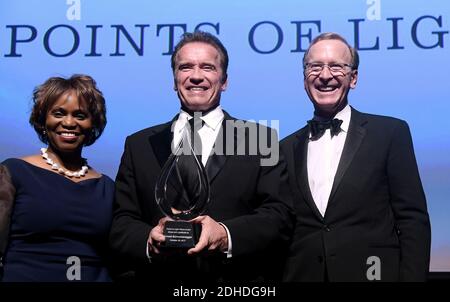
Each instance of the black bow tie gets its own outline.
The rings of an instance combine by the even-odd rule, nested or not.
[[[324,121],[311,120],[307,121],[311,135],[311,140],[316,140],[320,138],[324,133],[326,129],[330,129],[331,135],[332,136],[336,135],[341,131],[340,127],[343,121],[335,118],[336,119]]]

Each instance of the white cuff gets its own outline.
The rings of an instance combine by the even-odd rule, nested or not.
[[[232,245],[231,236],[229,231],[225,224],[224,224],[220,222],[218,223],[223,226],[225,229],[227,234],[228,242],[228,249],[225,253],[227,254],[227,258],[231,258],[232,256]]]
[[[147,241],[146,250],[146,255],[149,261],[149,263],[152,263],[152,257],[150,256],[149,249],[149,244]]]

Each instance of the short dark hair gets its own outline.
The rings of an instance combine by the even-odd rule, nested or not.
[[[212,46],[219,52],[220,56],[220,60],[221,68],[223,72],[223,76],[222,80],[223,84],[227,78],[227,71],[229,60],[228,54],[226,49],[219,39],[215,36],[210,33],[201,31],[196,31],[191,33],[187,32],[182,35],[180,40],[175,47],[174,51],[171,57],[171,66],[174,73],[175,71],[175,65],[176,57],[180,49],[185,45],[189,43],[198,42],[204,43],[208,44]]]
[[[86,146],[92,145],[101,135],[107,123],[106,114],[106,109],[105,100],[101,91],[97,88],[95,80],[91,77],[87,75],[77,74],[73,74],[70,78],[52,77],[46,80],[43,84],[36,87],[33,92],[33,105],[31,114],[28,122],[33,126],[39,138],[43,143],[48,144],[48,138],[45,132],[45,125],[48,112],[55,103],[61,96],[70,91],[74,91],[78,98],[84,100],[88,106],[88,110],[92,118],[93,127],[92,134],[88,136],[84,144]]]
[[[353,70],[357,70],[359,65],[359,55],[356,49],[357,48],[352,47],[346,40],[345,38],[338,34],[333,32],[327,32],[319,35],[314,38],[311,42],[303,57],[303,67],[305,67],[306,61],[306,59],[312,46],[320,41],[327,40],[338,40],[342,42],[347,46],[350,51],[352,59],[351,65]]]

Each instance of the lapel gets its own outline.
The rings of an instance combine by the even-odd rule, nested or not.
[[[161,168],[162,168],[172,152],[171,148],[171,144],[173,136],[171,129],[172,121],[167,123],[163,127],[161,131],[155,133],[149,137],[149,141],[153,149],[155,155]]]
[[[329,199],[328,206],[333,199],[333,198],[346,171],[354,157],[360,146],[362,141],[366,134],[366,130],[363,126],[368,122],[361,113],[352,108],[351,118],[349,126],[349,130],[346,139],[337,171],[334,179],[332,188]]]
[[[308,127],[304,127],[297,135],[297,140],[293,147],[293,157],[290,161],[295,163],[295,174],[297,178],[297,183],[308,205],[311,209],[318,219],[323,220],[323,218],[315,203],[311,193],[308,180],[307,161],[307,155],[309,135]]]
[[[215,145],[219,150],[223,150],[223,152],[218,154],[212,153],[209,158],[205,167],[210,183],[212,183],[215,178],[224,166],[229,156],[225,156],[226,146],[225,142],[226,140],[226,121],[236,121],[236,119],[231,117],[228,113],[224,111],[224,119],[222,123],[221,129],[216,140]],[[149,141],[153,149],[155,155],[161,168],[163,167],[172,152],[171,147],[173,136],[173,134],[171,130],[172,124],[178,117],[177,115],[172,121],[165,124],[162,129],[149,137]],[[234,154],[236,154],[237,146],[240,142],[237,141],[236,132],[234,134]]]
[[[224,118],[222,122],[221,128],[219,132],[211,154],[208,160],[205,168],[209,179],[209,182],[212,183],[217,175],[221,171],[229,157],[224,154],[227,154],[226,150],[227,146],[226,142],[227,136],[227,129],[226,125],[227,121],[233,122],[237,120],[233,118],[224,110]],[[234,154],[236,154],[237,142],[236,135],[236,131],[234,134]],[[213,152],[214,149],[217,152]]]

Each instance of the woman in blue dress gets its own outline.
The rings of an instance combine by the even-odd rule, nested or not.
[[[90,282],[111,280],[107,267],[107,240],[112,217],[112,210],[114,183],[109,177],[101,174],[88,164],[82,156],[83,147],[91,145],[100,137],[106,124],[106,111],[104,98],[91,77],[84,75],[74,75],[67,79],[56,77],[51,78],[34,90],[33,99],[34,103],[29,122],[34,128],[40,140],[49,147],[42,148],[40,153],[18,159],[7,159],[2,163],[7,177],[1,177],[0,189],[8,186],[14,189],[13,200],[0,202],[4,218],[1,224],[8,227],[9,233],[2,244],[6,248],[2,258],[3,266],[3,282],[62,282],[73,281]],[[9,179],[10,184],[6,184],[4,179]],[[9,204],[11,211],[5,210]]]

